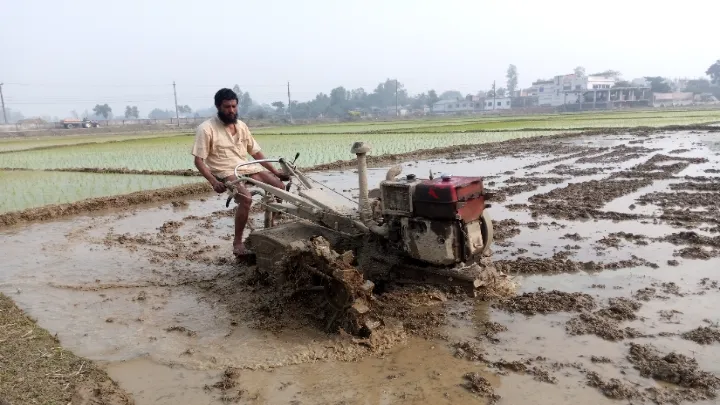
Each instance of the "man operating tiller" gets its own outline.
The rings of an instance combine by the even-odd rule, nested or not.
[[[234,91],[224,87],[215,94],[215,105],[217,109],[217,116],[210,118],[198,126],[192,151],[195,166],[218,194],[226,191],[226,183],[236,179],[234,170],[238,164],[248,163],[248,154],[257,160],[265,158],[258,143],[252,135],[247,125],[238,119],[238,97]],[[252,254],[245,247],[242,238],[252,201],[250,192],[240,183],[235,183],[235,201],[238,205],[235,215],[235,234],[233,244],[233,252],[238,258]],[[288,181],[289,177],[276,169],[271,163],[264,162],[240,166],[237,173],[281,189],[285,187],[282,181]]]

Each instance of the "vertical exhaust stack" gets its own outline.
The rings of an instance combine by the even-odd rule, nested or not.
[[[351,152],[357,156],[359,184],[359,209],[361,221],[365,223],[370,219],[369,211],[369,201],[367,175],[367,165],[366,154],[370,151],[370,147],[365,145],[363,142],[356,142],[352,145]]]

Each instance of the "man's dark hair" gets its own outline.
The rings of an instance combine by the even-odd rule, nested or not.
[[[229,100],[233,100],[238,101],[237,94],[232,90],[228,88],[222,88],[216,93],[214,98],[215,102],[215,106],[219,108],[224,101]]]

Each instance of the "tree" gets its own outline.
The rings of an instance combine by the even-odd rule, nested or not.
[[[156,108],[155,108],[148,114],[148,118],[153,119],[167,119],[172,118],[176,115],[172,112],[168,110],[163,110]]]
[[[192,109],[187,105],[181,105],[177,107],[177,111],[179,115],[187,116],[192,114]]]
[[[285,106],[285,104],[281,101],[275,101],[277,102],[273,102],[271,105],[276,108],[277,112],[281,112]]]
[[[619,81],[617,81],[613,86],[614,88],[625,87],[632,87],[632,85],[630,82],[623,80]]]
[[[79,119],[79,116],[76,110],[72,110],[74,111],[71,111],[71,116],[75,119]]]
[[[414,109],[421,109],[429,103],[428,100],[428,95],[424,93],[422,93],[412,99],[411,103],[411,107]]]
[[[667,82],[665,78],[658,76],[656,77],[645,77],[645,79],[649,81],[651,86],[651,91],[655,93],[655,92],[660,93],[669,93],[673,91],[670,86]]]
[[[516,66],[511,63],[508,68],[506,76],[507,80],[507,89],[511,96],[512,96],[517,88],[518,82],[518,74]]]
[[[505,97],[506,93],[506,89],[501,87],[496,90],[496,96],[499,97]]]
[[[342,107],[346,105],[349,98],[349,95],[345,88],[341,86],[342,87],[337,87],[331,90],[330,95],[331,106],[337,106]]]
[[[242,94],[241,90],[238,84],[235,84],[233,87],[233,91],[235,92],[239,99]]]
[[[445,100],[453,100],[462,99],[462,94],[460,91],[450,90],[451,91],[447,91],[443,92],[440,96],[440,99]]]
[[[706,72],[707,75],[711,77],[712,83],[720,85],[720,59],[718,59],[715,63],[710,66]]]
[[[712,88],[710,80],[704,79],[696,79],[694,80],[689,80],[686,87],[683,91],[690,92],[695,94],[708,93],[712,92]]]
[[[137,106],[126,106],[125,114],[125,118],[134,118],[138,119],[139,117],[139,112]]]
[[[439,97],[434,89],[432,89],[428,91],[428,103],[432,110],[433,105],[439,101],[440,101],[440,97]]]
[[[93,108],[93,112],[94,112],[96,116],[101,116],[105,118],[105,119],[109,119],[108,118],[112,112],[112,111],[111,107],[107,104],[100,105],[98,104]]]
[[[242,96],[238,95],[239,103],[239,114],[247,114],[251,108],[254,104],[253,100],[250,96],[249,92],[240,93],[242,94]]]
[[[574,74],[579,77],[585,77],[586,71],[585,73],[585,68],[581,66],[577,66],[574,70]]]

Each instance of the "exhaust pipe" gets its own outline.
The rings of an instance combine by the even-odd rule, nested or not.
[[[359,211],[362,222],[366,223],[369,219],[369,202],[367,178],[367,165],[366,154],[370,151],[370,147],[365,145],[363,142],[355,142],[352,146],[351,153],[355,154],[357,158],[359,183]]]

